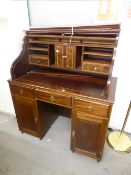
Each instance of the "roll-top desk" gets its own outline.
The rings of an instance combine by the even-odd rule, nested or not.
[[[59,114],[66,116],[71,118],[71,142],[70,147],[72,151],[95,158],[99,161],[101,159],[109,121],[112,108],[114,102],[116,83],[116,78],[111,76],[114,60],[115,50],[117,43],[120,30],[120,26],[117,24],[112,25],[86,26],[73,27],[41,28],[32,28],[25,33],[23,48],[18,58],[12,63],[11,72],[12,79],[8,80],[13,101],[17,120],[20,131],[30,134],[39,138],[42,138]]]

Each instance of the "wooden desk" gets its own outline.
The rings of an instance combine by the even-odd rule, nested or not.
[[[80,43],[70,44],[61,42],[63,35],[60,39],[59,44],[53,43],[56,41],[50,41],[48,35],[43,34],[47,29],[40,30],[36,29],[32,35],[32,40],[28,36],[32,31],[27,32],[22,53],[14,62],[11,69],[12,80],[8,80],[11,92],[15,110],[19,128],[21,132],[25,132],[37,137],[42,138],[59,114],[70,117],[71,119],[71,148],[72,152],[77,152],[95,158],[99,161],[101,159],[109,121],[112,107],[114,101],[116,84],[116,79],[106,72],[101,72],[107,69],[103,69],[103,64],[112,67],[109,59],[106,63],[102,61],[97,64],[95,60],[96,67],[92,69],[93,60],[90,65],[83,54],[92,49],[91,45],[88,50],[81,50],[85,49],[85,43],[83,48],[83,43]],[[39,35],[36,39],[31,46],[30,43],[35,38],[36,30]],[[48,49],[43,43],[48,42],[44,40],[47,36],[49,44]],[[104,54],[108,57],[113,52],[107,53],[107,48],[106,48]],[[99,47],[97,41],[97,45],[93,44],[93,48]],[[64,57],[60,58],[59,52],[64,55]],[[65,54],[67,58],[69,53],[70,53],[69,59],[65,59]],[[85,59],[86,60],[87,68],[85,68]],[[83,63],[81,69],[79,64]],[[97,67],[102,66],[101,70]],[[54,29],[48,29],[51,32]],[[100,45],[101,51],[99,54],[103,51]],[[40,54],[42,49],[43,55]],[[107,47],[106,43],[103,47]],[[81,62],[78,61],[81,57]],[[58,39],[61,36],[57,36]],[[43,45],[41,47],[41,41]],[[46,56],[44,55],[48,52]],[[37,45],[33,44],[38,43]],[[56,52],[54,52],[56,48]]]

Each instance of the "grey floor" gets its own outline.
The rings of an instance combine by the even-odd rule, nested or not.
[[[96,160],[85,156],[70,152],[70,119],[62,117],[59,117],[55,122],[42,140],[26,134],[22,134],[19,132],[15,118],[0,114],[0,175],[131,175],[131,154],[122,154],[114,152],[108,145],[107,142],[105,145],[103,157],[102,161],[98,163]]]

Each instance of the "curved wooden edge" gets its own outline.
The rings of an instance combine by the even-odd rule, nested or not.
[[[29,71],[34,67],[31,65],[29,65],[28,58],[28,54],[27,47],[28,49],[27,44],[27,37],[25,37],[24,36],[22,49],[19,55],[13,62],[10,69],[11,76],[12,80],[13,80],[23,75],[28,71]]]

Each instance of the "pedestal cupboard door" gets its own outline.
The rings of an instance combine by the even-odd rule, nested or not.
[[[15,108],[16,116],[18,121],[19,129],[23,132],[25,132],[35,136],[37,136],[37,127],[38,129],[37,124],[38,126],[37,122],[38,122],[37,118],[36,105],[34,100],[26,99],[27,98],[22,98],[17,96],[13,96],[13,99]]]
[[[102,152],[104,143],[106,130],[105,131],[107,124],[107,120],[105,119],[94,117],[91,114],[91,118],[90,115],[74,111],[73,114],[72,134],[72,149],[78,152],[82,153],[86,155],[89,155],[98,159],[98,161],[101,157]]]

